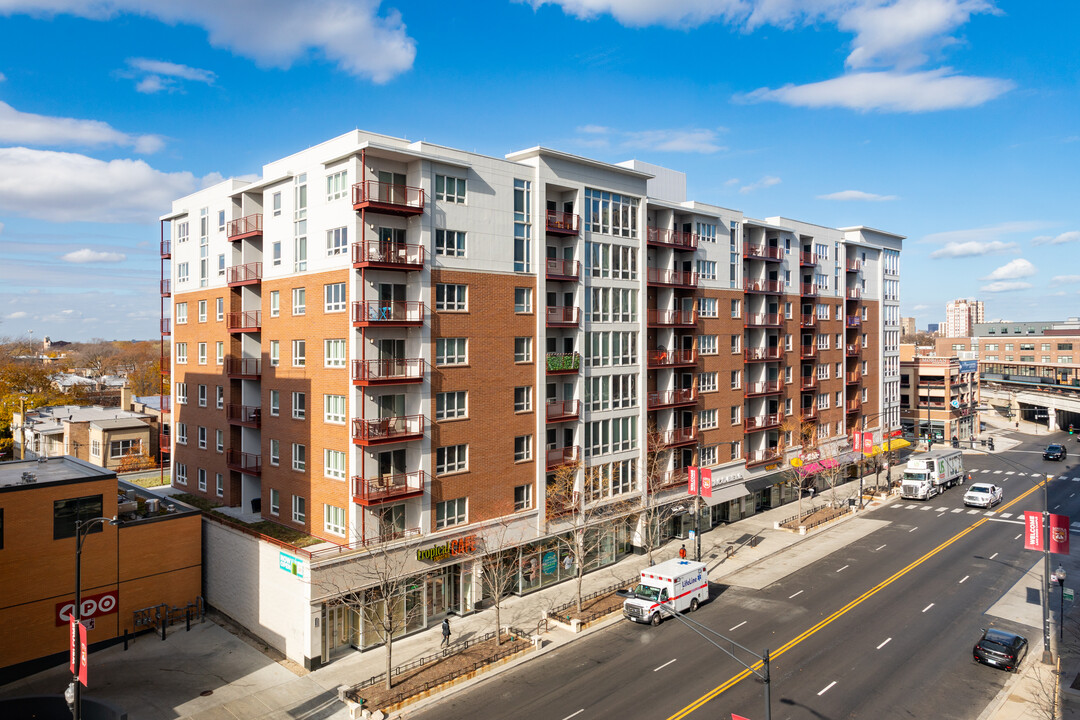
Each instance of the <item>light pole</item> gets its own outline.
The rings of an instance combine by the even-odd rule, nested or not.
[[[76,520],[75,526],[76,530],[75,598],[73,617],[77,625],[81,621],[81,553],[85,538],[92,528],[99,523],[107,522],[111,525],[119,525],[118,517],[113,518],[99,517],[88,520]],[[82,657],[77,648],[73,654],[75,658],[73,677],[71,687],[71,709],[74,720],[81,720],[81,685],[79,677],[82,666]]]
[[[1063,640],[1064,616],[1063,612],[1064,592],[1064,585],[1066,572],[1060,562],[1054,573],[1054,578],[1060,588],[1059,615],[1059,640]]]
[[[1049,535],[1050,529],[1048,503],[1048,487],[1051,477],[1047,475],[1043,483],[1043,495],[1044,505],[1042,513],[1042,524],[1043,572],[1043,592],[1041,593],[1043,618],[1043,637],[1044,641],[1043,664],[1052,664],[1053,660],[1050,644],[1050,611],[1048,595],[1051,575],[1050,564]]]
[[[867,416],[863,413],[860,417],[860,436],[859,441],[860,452],[858,464],[859,480],[859,509],[861,510],[863,506],[863,465],[865,454],[863,449],[865,440],[865,428],[868,417],[872,420],[884,416],[889,415],[891,411],[884,411]],[[891,486],[891,463],[890,463],[888,479]],[[891,438],[889,438],[890,452],[891,450]],[[885,432],[883,429],[883,437]]]

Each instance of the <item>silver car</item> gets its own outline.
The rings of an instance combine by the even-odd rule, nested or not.
[[[1003,489],[995,485],[988,483],[974,483],[968,490],[963,497],[965,506],[973,506],[989,508],[1003,500]]]

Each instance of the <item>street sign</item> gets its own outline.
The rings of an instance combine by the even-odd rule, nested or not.
[[[1069,588],[1063,588],[1064,596],[1064,600],[1071,602],[1074,600],[1074,593],[1073,589]]]

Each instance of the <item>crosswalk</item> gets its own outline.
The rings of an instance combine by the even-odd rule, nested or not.
[[[1029,473],[1014,471],[1009,471],[985,469],[972,469],[968,471],[973,477],[977,474],[985,474],[997,476],[1005,476],[994,479],[1008,480],[1009,476],[1024,477],[1028,476],[1030,477],[1043,478],[1047,477],[1052,480],[1057,479],[1068,480],[1072,482],[1080,482],[1080,475],[1070,477],[1063,475],[1059,478],[1054,475],[1050,475],[1042,473]]]
[[[980,514],[1008,519],[1013,517],[1013,513],[999,513],[995,511],[975,508],[951,508],[943,506],[935,506],[927,504],[897,504],[893,506],[898,509],[917,510],[928,512],[932,511],[941,514],[948,512],[955,514],[965,513],[971,515],[976,515]]]

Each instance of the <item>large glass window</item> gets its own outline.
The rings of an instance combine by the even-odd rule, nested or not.
[[[76,536],[76,521],[84,522],[103,515],[103,495],[95,495],[54,501],[54,539],[60,539]],[[87,532],[92,533],[98,533],[102,531],[102,524],[98,523]]]

